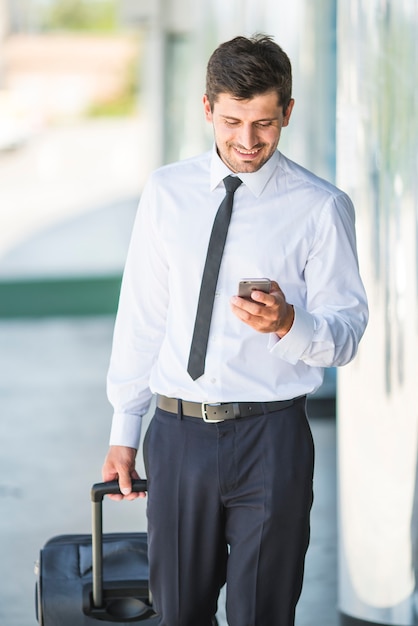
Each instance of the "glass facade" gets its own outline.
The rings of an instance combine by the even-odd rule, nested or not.
[[[360,262],[370,302],[370,322],[357,359],[338,374],[340,514],[340,609],[345,616],[344,624],[393,624],[403,626],[418,625],[417,592],[418,544],[418,492],[417,471],[418,413],[417,404],[418,292],[417,231],[418,217],[418,130],[417,112],[418,96],[418,3],[414,0],[378,0],[341,2],[338,8],[338,36],[337,183],[350,194],[356,206]]]

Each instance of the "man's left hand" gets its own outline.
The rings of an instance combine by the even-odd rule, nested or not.
[[[292,305],[287,302],[284,294],[277,282],[272,281],[270,293],[267,294],[261,291],[256,290],[251,293],[251,301],[234,295],[231,300],[231,307],[234,314],[241,320],[250,326],[256,331],[264,333],[276,333],[280,338],[289,332],[294,320],[294,309]]]

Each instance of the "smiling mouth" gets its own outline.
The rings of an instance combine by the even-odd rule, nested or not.
[[[261,147],[251,150],[246,150],[236,147],[234,147],[234,150],[239,154],[243,156],[254,156],[258,154],[260,152],[261,148]]]

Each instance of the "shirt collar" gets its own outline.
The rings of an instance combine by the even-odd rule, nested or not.
[[[251,173],[239,173],[237,174],[242,181],[256,197],[260,196],[277,165],[281,154],[276,150],[272,156],[258,171]],[[221,182],[228,175],[234,174],[220,158],[217,152],[216,146],[214,143],[211,161],[210,188],[212,192]]]

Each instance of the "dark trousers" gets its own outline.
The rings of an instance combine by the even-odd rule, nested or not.
[[[226,611],[229,626],[293,626],[295,609],[302,587],[305,554],[309,543],[309,520],[312,498],[314,449],[303,398],[290,407],[274,413],[211,424],[197,418],[181,416],[157,409],[145,438],[144,451],[148,480],[148,515],[150,586],[156,608],[161,616],[160,626],[210,626],[217,609],[218,592],[226,581],[227,595]]]

